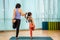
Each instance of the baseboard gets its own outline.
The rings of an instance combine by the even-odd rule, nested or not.
[[[11,31],[16,31],[14,30],[0,30],[0,32],[5,32],[6,31],[10,32]],[[29,31],[29,29],[22,29],[19,31]],[[42,30],[42,28],[36,28],[38,29],[34,29],[37,30]]]

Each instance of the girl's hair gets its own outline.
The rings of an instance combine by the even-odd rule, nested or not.
[[[29,16],[33,15],[32,14],[31,12],[28,12],[27,17],[28,20]]]
[[[31,16],[33,14],[30,12],[29,11],[27,16]]]
[[[21,4],[17,3],[15,8],[21,8]]]

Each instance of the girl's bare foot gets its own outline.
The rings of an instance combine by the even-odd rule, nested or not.
[[[32,37],[29,38],[32,40]]]

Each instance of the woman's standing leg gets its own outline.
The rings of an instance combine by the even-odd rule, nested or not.
[[[17,22],[16,26],[17,24],[16,29],[16,37],[18,37],[19,32],[20,20],[17,20]]]

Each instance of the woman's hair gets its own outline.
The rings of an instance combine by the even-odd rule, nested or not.
[[[21,8],[21,4],[17,3],[15,8]]]

